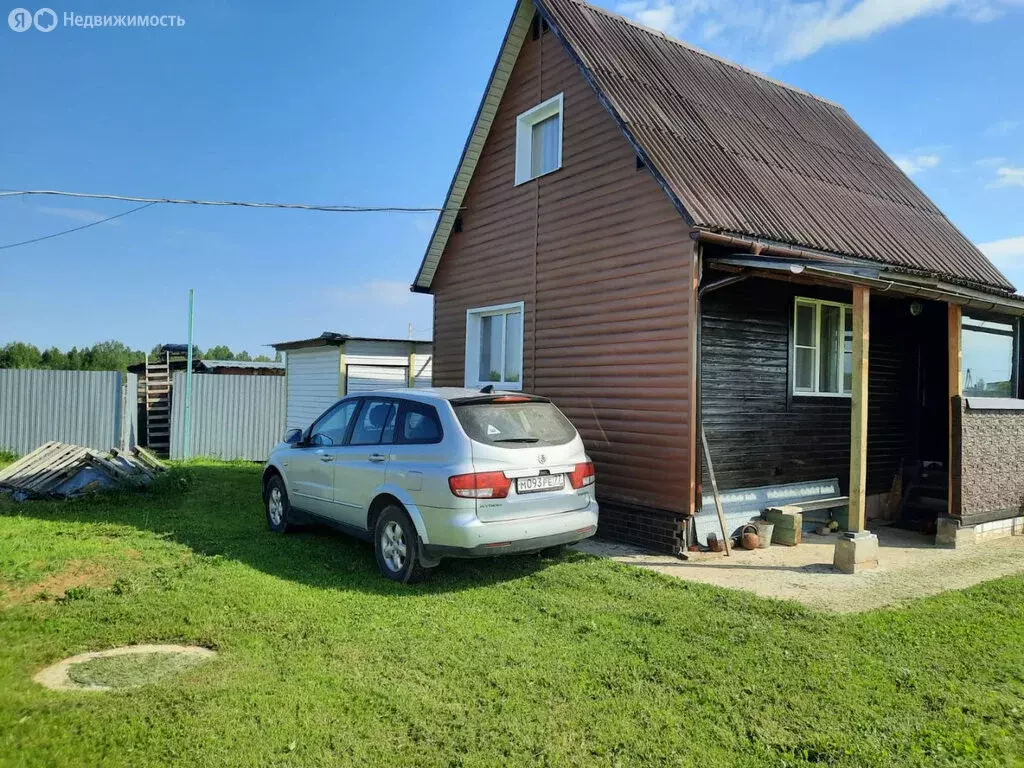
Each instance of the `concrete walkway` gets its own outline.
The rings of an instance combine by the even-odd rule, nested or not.
[[[935,548],[932,537],[888,527],[877,527],[872,530],[879,536],[879,568],[854,575],[839,574],[832,570],[833,549],[838,535],[820,536],[807,533],[802,544],[795,547],[775,546],[761,550],[733,550],[730,558],[721,553],[691,553],[691,560],[682,560],[671,556],[650,554],[633,547],[590,539],[576,546],[578,550],[685,579],[736,589],[745,589],[766,597],[798,601],[814,609],[841,612],[857,612],[893,605],[946,590],[965,588],[984,581],[1024,571],[1024,536],[989,541],[954,550]]]

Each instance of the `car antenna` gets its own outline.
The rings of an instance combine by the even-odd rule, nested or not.
[[[483,387],[482,387],[480,391],[485,394],[490,394],[494,392],[494,384],[489,384]]]

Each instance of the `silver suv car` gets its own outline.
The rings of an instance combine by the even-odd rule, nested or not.
[[[455,388],[397,389],[349,396],[337,402],[304,431],[292,430],[272,452],[263,473],[263,491],[269,528],[279,533],[306,519],[325,522],[374,543],[379,568],[386,577],[403,582],[419,581],[444,557],[475,557],[553,549],[594,535],[598,520],[594,467],[575,428],[549,400],[534,395]]]

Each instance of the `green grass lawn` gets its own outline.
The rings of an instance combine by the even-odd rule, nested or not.
[[[444,564],[427,584],[405,588],[379,578],[370,546],[318,529],[278,538],[265,530],[256,466],[212,464],[190,467],[187,488],[67,502],[0,504],[0,764],[36,766],[627,765],[776,766],[803,765],[1024,765],[1024,578],[1006,579],[916,602],[910,608],[855,615],[822,615],[791,604],[676,580],[575,553],[559,561],[528,557]],[[52,692],[33,684],[35,671],[68,655],[133,643],[201,644],[220,651],[217,659],[151,685],[118,693]]]

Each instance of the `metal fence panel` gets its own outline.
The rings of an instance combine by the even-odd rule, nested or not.
[[[228,460],[236,459],[262,461],[268,457],[270,450],[281,438],[285,429],[286,403],[286,378],[281,376],[253,376],[200,374],[193,376],[190,439],[190,452],[192,457],[202,456]],[[173,386],[170,456],[174,459],[184,459],[185,372],[175,372]]]
[[[135,444],[135,376],[117,372],[14,369],[1,369],[0,374],[0,449],[24,455],[46,441],[56,440],[106,451],[113,447],[125,448]]]

